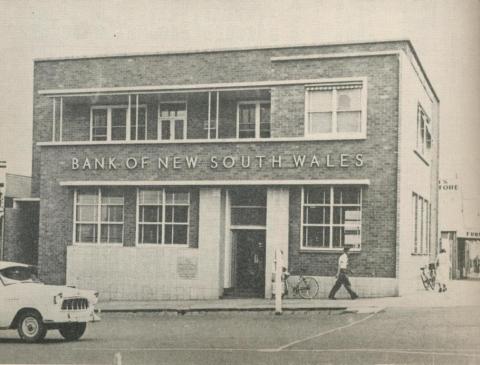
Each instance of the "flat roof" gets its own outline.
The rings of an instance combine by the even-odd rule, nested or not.
[[[87,55],[56,57],[34,58],[34,62],[64,61],[73,60],[116,58],[143,57],[173,55],[182,55],[208,53],[235,52],[261,50],[268,50],[294,48],[309,48],[318,47],[341,46],[351,45],[372,44],[403,43],[407,44],[429,87],[437,101],[440,99],[435,91],[431,82],[427,75],[425,70],[412,43],[409,39],[384,39],[382,40],[364,40],[343,42],[321,43],[290,44],[244,47],[233,47],[225,48],[203,49],[181,50],[171,51],[147,52],[138,52],[128,53]]]

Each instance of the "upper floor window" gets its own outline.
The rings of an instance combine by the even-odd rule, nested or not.
[[[237,109],[237,138],[271,138],[270,106],[270,102],[266,101],[249,101],[247,102],[239,102]]]
[[[91,141],[106,141],[127,140],[128,106],[122,105],[113,105],[111,106],[95,106],[91,108]],[[146,106],[140,106],[137,113],[136,107],[131,108],[130,125],[130,140],[146,140],[146,121],[147,119]]]
[[[346,84],[326,84],[306,87],[306,120],[305,135],[313,137],[338,138],[361,138],[366,136],[366,98],[364,86],[362,82],[355,82]]]
[[[169,140],[186,139],[187,108],[185,102],[166,102],[159,104],[158,113],[158,123],[159,139],[164,140]]]
[[[432,143],[431,128],[431,123],[430,119],[419,103],[417,114],[417,133],[416,148],[418,152],[424,156],[429,156],[431,148]]]
[[[80,189],[75,191],[75,205],[74,210],[75,214],[74,223],[74,243],[123,243],[124,198],[122,193],[111,189],[96,189]]]
[[[361,249],[361,218],[362,200],[361,187],[357,186],[319,186],[306,188],[302,190],[302,238],[301,247],[304,249],[340,249],[347,246],[357,249]]]

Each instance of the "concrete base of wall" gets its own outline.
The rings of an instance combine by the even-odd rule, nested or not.
[[[142,248],[114,246],[100,247],[96,245],[83,247],[71,246],[67,248],[67,285],[73,285],[80,288],[99,290],[102,300],[166,300],[213,299],[218,299],[220,294],[218,287],[218,268],[209,266],[207,262],[209,258],[199,249],[176,247],[162,247]]]
[[[398,296],[398,280],[394,278],[381,278],[359,277],[349,277],[352,287],[352,288],[361,298],[376,297],[387,297]],[[315,277],[319,284],[319,291],[316,298],[328,298],[329,293],[336,280],[335,277],[329,277],[317,276]],[[336,295],[336,299],[351,298],[343,286],[338,291]],[[292,276],[288,279],[290,283],[294,284],[298,281],[298,276]],[[289,297],[293,298],[293,296],[290,289]]]

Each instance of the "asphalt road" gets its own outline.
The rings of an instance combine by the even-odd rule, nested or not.
[[[280,316],[265,312],[232,312],[177,315],[154,313],[103,313],[101,322],[89,326],[85,335],[80,341],[68,343],[63,341],[56,331],[50,331],[44,343],[31,345],[22,343],[14,331],[0,331],[0,363],[113,364],[116,353],[122,364],[321,364],[327,363],[342,364],[480,364],[480,307],[458,307],[453,308],[390,308],[378,313],[343,313],[338,311],[304,312],[287,312]]]

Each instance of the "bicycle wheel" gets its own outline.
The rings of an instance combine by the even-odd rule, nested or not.
[[[429,280],[424,273],[421,273],[421,277],[422,283],[425,289],[425,290],[429,290],[430,287]]]
[[[319,288],[318,282],[312,277],[301,277],[298,286],[298,291],[300,296],[305,299],[311,299],[315,297],[317,295]]]
[[[432,290],[435,290],[436,281],[435,280],[435,276],[431,276],[429,280],[429,285]]]

